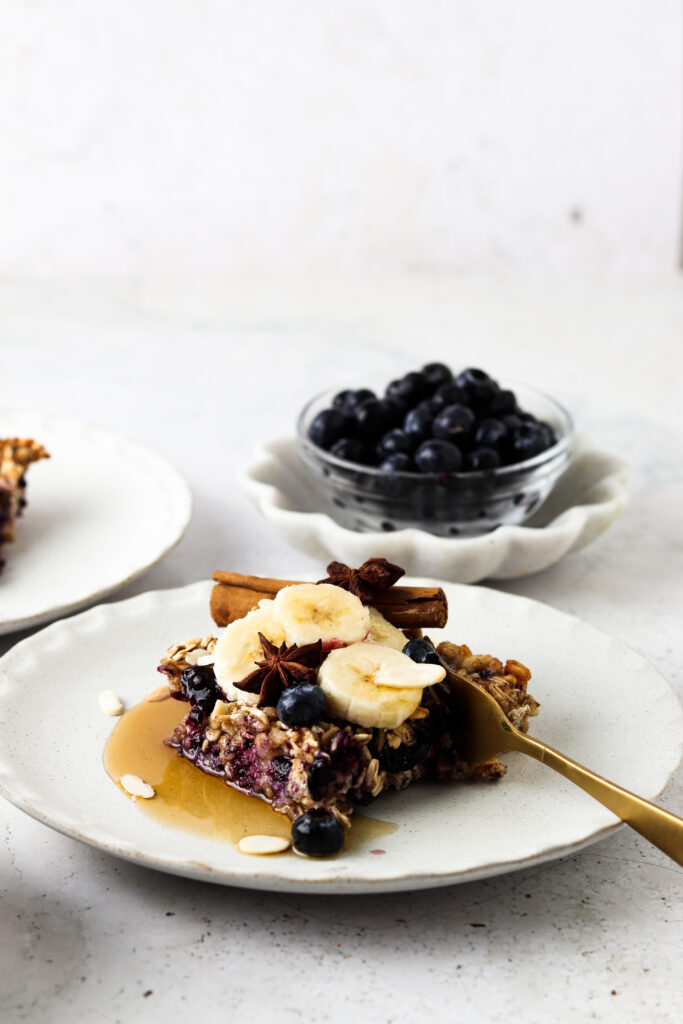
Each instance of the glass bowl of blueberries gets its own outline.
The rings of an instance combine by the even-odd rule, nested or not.
[[[455,373],[443,363],[434,362],[389,383],[382,394],[365,386],[320,394],[308,403],[299,416],[297,427],[299,453],[316,489],[337,523],[357,531],[386,531],[415,528],[443,536],[471,538],[501,526],[521,524],[538,509],[568,465],[571,456],[573,425],[568,412],[554,399],[528,386],[500,384],[481,369],[467,368]]]

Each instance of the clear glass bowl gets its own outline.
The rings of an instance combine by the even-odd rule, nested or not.
[[[480,535],[503,525],[521,524],[538,509],[569,464],[572,446],[573,424],[569,413],[551,397],[524,385],[504,382],[500,385],[514,390],[520,407],[551,425],[557,438],[556,444],[538,455],[517,464],[484,471],[448,473],[389,472],[340,459],[313,444],[307,436],[310,424],[318,412],[330,406],[339,389],[326,391],[312,399],[300,413],[297,424],[297,435],[299,454],[321,499],[321,509],[345,527],[363,532],[415,528],[443,536],[464,537]]]

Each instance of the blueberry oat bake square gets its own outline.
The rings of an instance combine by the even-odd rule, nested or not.
[[[172,646],[159,664],[173,697],[189,702],[190,709],[167,742],[194,766],[251,795],[260,797],[293,822],[292,837],[296,851],[320,856],[338,851],[351,824],[354,807],[370,804],[385,790],[400,790],[424,778],[448,783],[464,779],[497,780],[507,770],[499,760],[469,765],[459,757],[453,741],[448,678],[441,660],[452,670],[485,688],[496,699],[514,725],[526,732],[529,717],[538,714],[538,704],[526,690],[531,672],[517,661],[502,662],[489,655],[473,655],[468,647],[445,642],[435,648],[428,639],[392,624],[379,609],[392,608],[389,591],[393,585],[355,588],[328,581],[283,585],[272,598],[262,598],[251,611],[229,623],[220,636],[208,636]],[[403,571],[392,566],[385,579],[394,581]]]

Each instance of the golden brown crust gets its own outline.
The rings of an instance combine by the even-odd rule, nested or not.
[[[448,642],[443,642],[437,646],[437,652],[453,670],[466,675],[493,696],[513,725],[526,734],[528,730],[528,719],[537,715],[539,711],[539,704],[527,691],[527,686],[531,676],[530,670],[518,661],[510,659],[504,665],[500,660],[490,655],[473,655],[468,645],[458,645]]]
[[[31,463],[50,457],[44,447],[31,439],[8,438],[4,439],[0,438],[0,545],[13,541],[16,536],[16,522],[25,504],[24,495],[26,487],[24,474]],[[0,558],[0,569],[4,563]]]
[[[30,464],[44,458],[50,458],[44,446],[31,439],[8,438],[6,439],[0,438],[0,480],[9,484],[17,484]]]

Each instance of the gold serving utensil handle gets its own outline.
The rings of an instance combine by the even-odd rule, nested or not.
[[[679,865],[683,867],[683,819],[624,789],[584,767],[550,746],[528,736],[510,725],[509,749],[514,749],[530,756],[550,767],[582,789],[605,806],[627,824],[669,856]]]
[[[620,787],[588,769],[546,744],[521,732],[509,722],[501,707],[485,689],[454,670],[442,660],[448,679],[448,687],[443,696],[453,715],[455,748],[463,760],[473,764],[484,762],[512,749],[528,755],[553,769],[588,793],[679,864],[683,867],[683,819]]]

